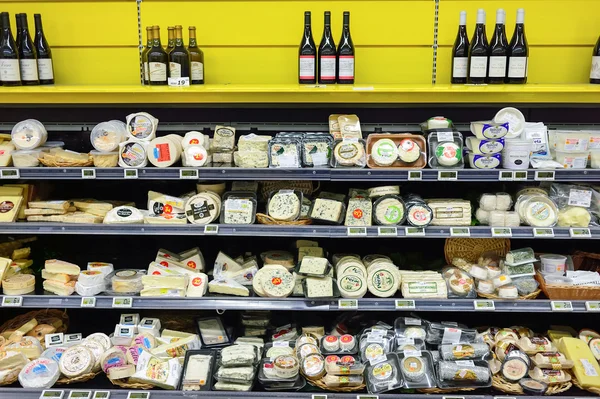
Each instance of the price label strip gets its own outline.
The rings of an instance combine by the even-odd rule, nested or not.
[[[111,392],[109,391],[95,391],[93,397],[93,399],[109,399],[110,397]]]
[[[199,179],[199,173],[197,169],[180,169],[180,179],[191,179],[195,180]]]
[[[338,302],[338,306],[339,310],[354,310],[358,309],[358,300],[354,299],[339,299]]]
[[[96,307],[96,298],[94,297],[82,297],[80,307]]]
[[[426,235],[425,230],[424,228],[414,227],[406,227],[405,230],[405,236],[424,236]]]
[[[347,230],[347,235],[350,236],[367,236],[367,231],[366,227],[348,227]]]
[[[64,391],[62,390],[43,390],[40,396],[40,399],[62,399],[64,395]]]
[[[173,87],[189,87],[190,85],[190,79],[189,77],[171,78],[169,76],[168,81],[168,86]]]
[[[0,171],[0,178],[3,179],[20,179],[20,171],[17,169],[3,169],[1,170]]]
[[[514,172],[510,171],[500,171],[499,174],[499,178],[498,176],[499,181],[512,181],[514,178]]]
[[[71,399],[90,399],[92,395],[92,391],[82,391],[75,390],[71,391],[68,398]]]
[[[416,309],[416,305],[414,300],[395,300],[395,309],[398,310],[412,310]]]
[[[81,171],[81,175],[82,179],[96,179],[96,170],[94,169],[82,169]]]
[[[377,395],[357,395],[357,399],[379,399],[379,396]]]
[[[124,169],[124,178],[127,179],[138,179],[138,170],[136,169]]]
[[[553,171],[535,171],[535,174],[534,179],[537,181],[554,181],[555,179],[555,172]]]
[[[140,392],[130,391],[128,394],[127,399],[149,399],[150,397],[150,392]]]
[[[570,228],[570,237],[575,238],[591,238],[591,232],[589,228]]]
[[[21,307],[23,304],[23,297],[21,296],[4,296],[2,299],[2,307]]]
[[[451,228],[450,229],[450,236],[455,237],[470,237],[470,229],[467,227],[453,227]]]
[[[551,238],[555,236],[554,231],[552,228],[534,228],[533,231],[534,238]]]
[[[600,312],[600,301],[586,301],[585,306],[586,304],[586,310],[590,312]]]
[[[397,236],[397,228],[395,227],[378,227],[378,236]]]
[[[312,399],[327,399],[327,395],[319,394],[313,394],[311,398]]]
[[[572,303],[569,301],[551,301],[551,307],[552,311],[561,312],[570,312],[574,311]]]
[[[517,171],[513,172],[513,180],[516,181],[524,181],[528,180],[528,175],[527,171]]]
[[[411,181],[421,181],[422,179],[422,172],[420,171],[409,171],[408,174],[408,180]]]
[[[493,300],[474,300],[474,310],[479,311],[495,311],[495,304]]]
[[[133,305],[133,298],[131,297],[114,297],[113,300],[112,307],[115,308],[131,308]]]

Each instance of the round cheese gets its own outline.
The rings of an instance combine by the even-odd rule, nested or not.
[[[194,145],[192,146],[188,146],[184,151],[184,156],[185,162],[187,166],[195,166],[200,167],[206,165],[208,158],[208,153],[206,149],[202,146],[198,145]]]
[[[74,378],[91,372],[94,367],[96,360],[91,350],[85,346],[81,345],[77,345],[70,348],[64,352],[60,359],[59,364],[60,372],[69,378]]]
[[[351,274],[347,274],[337,279],[337,285],[340,293],[343,298],[362,298],[366,293],[368,289],[367,284],[365,277],[359,275]]]
[[[431,222],[433,213],[430,207],[424,204],[414,204],[408,206],[407,215],[407,219],[409,223],[413,226],[418,227],[423,227],[428,226]]]
[[[57,362],[57,366],[63,353],[68,349],[65,347],[51,347],[47,349],[40,355],[40,359],[41,358],[51,359]]]
[[[391,297],[396,293],[400,283],[400,274],[397,268],[392,265],[384,263],[379,263],[379,264],[372,266],[369,270],[367,281],[368,290],[374,295],[378,297]]]
[[[130,137],[137,140],[148,141],[154,139],[158,124],[158,120],[148,113],[142,112],[131,114],[126,117],[126,124],[128,129],[128,133]]]
[[[46,142],[48,134],[43,124],[35,119],[27,119],[16,124],[12,129],[11,136],[12,143],[19,149],[26,150],[31,150],[41,146]]]
[[[490,280],[479,280],[477,283],[477,291],[486,294],[491,294],[495,292],[495,288],[493,282]]]
[[[365,278],[367,277],[367,271],[364,265],[358,259],[349,260],[344,262],[339,262],[336,271],[338,277],[346,275],[356,275]]]
[[[139,345],[134,345],[130,347],[127,350],[126,356],[128,363],[135,365],[137,365],[139,357],[144,349]]]
[[[266,277],[262,281],[262,288],[267,297],[281,298],[288,297],[293,291],[295,283],[295,279],[293,275],[287,271],[278,269],[274,270],[266,270]]]
[[[183,137],[179,135],[175,134],[168,134],[170,135],[166,135],[165,137],[171,140],[175,145],[177,149],[179,154],[181,154],[183,151]]]
[[[95,270],[85,270],[81,271],[78,277],[77,282],[83,284],[81,285],[88,286],[102,284],[104,283],[104,275],[101,271]]]
[[[126,366],[118,367],[113,367],[108,370],[108,376],[110,380],[116,380],[128,378],[134,375],[136,370],[135,366],[133,365],[124,365]]]
[[[122,125],[110,121],[108,122],[102,122],[94,127],[90,135],[90,139],[93,147],[100,152],[111,152],[117,150],[121,142],[125,141],[127,131],[122,129]]]
[[[374,213],[374,218],[376,223],[382,225],[398,225],[403,223],[405,219],[405,206],[402,200],[396,196],[385,196],[376,201],[374,205],[375,210]]]
[[[421,153],[421,149],[416,141],[408,138],[401,140],[398,146],[398,151],[400,159],[405,163],[411,164],[415,162],[420,159]]]
[[[171,137],[165,136],[167,137],[154,138],[149,144],[147,148],[148,158],[151,164],[157,167],[168,167],[179,161],[181,154],[181,146],[174,141]]]
[[[98,371],[101,369],[101,365],[100,361],[102,356],[105,351],[103,342],[102,344],[95,340],[84,340],[81,345],[89,349],[92,353],[94,357],[94,363],[91,371]],[[98,339],[98,337],[95,338]]]
[[[455,295],[463,297],[468,295],[471,291],[473,289],[474,283],[473,279],[469,275],[457,268],[453,268],[451,274],[447,277],[448,285],[450,289]]]
[[[419,381],[425,376],[426,370],[423,360],[419,357],[414,356],[410,356],[403,359],[400,364],[403,373],[406,378],[411,381]]]
[[[207,136],[199,132],[195,131],[190,131],[185,134],[182,141],[182,148],[186,149],[192,146],[201,146],[206,148],[206,140]]]
[[[262,268],[258,270],[253,279],[252,282],[253,289],[256,294],[262,297],[267,296],[263,288],[263,282],[269,277],[268,270],[276,270],[287,271],[286,267],[279,265],[269,264],[271,265],[266,265]]]
[[[127,365],[127,360],[125,355],[120,349],[116,348],[111,348],[104,353],[101,359],[101,366],[104,373],[108,374],[108,370],[114,367],[122,367]]]
[[[203,192],[192,197],[185,203],[185,212],[188,220],[194,224],[209,224],[218,218],[220,211],[221,201],[213,194],[209,192]]]
[[[119,144],[119,166],[126,168],[139,168],[144,167],[148,164],[147,143],[138,142],[134,141],[127,141]]]
[[[103,351],[107,351],[111,346],[112,345],[110,339],[106,334],[102,333],[95,333],[88,336],[85,341],[93,341],[101,345]]]
[[[454,166],[458,164],[462,158],[462,149],[456,143],[452,142],[442,142],[444,143],[439,143],[435,149],[435,155],[438,162],[441,166]]]
[[[75,290],[79,296],[95,296],[101,293],[106,290],[106,283],[104,283],[104,282],[100,284],[87,286],[82,284],[78,281],[75,285]]]
[[[60,376],[59,365],[55,360],[44,358],[39,358],[34,360],[33,360],[26,364],[19,373],[18,380],[23,388],[44,389],[52,387],[56,382]]]
[[[554,226],[558,220],[558,210],[554,202],[549,198],[541,196],[535,196],[525,202],[522,209],[522,215],[526,223],[531,226],[538,227],[547,227]]]
[[[137,345],[141,346],[145,349],[152,349],[156,347],[156,340],[154,336],[152,334],[148,333],[141,333],[134,337],[134,338],[133,342]]]
[[[129,206],[121,206],[112,209],[108,211],[104,219],[103,224],[144,224],[144,216],[137,208]]]
[[[357,141],[339,141],[334,148],[334,156],[336,161],[338,165],[343,166],[360,166],[364,164],[364,160],[365,152],[363,144]]]
[[[373,160],[377,165],[382,166],[390,166],[397,160],[398,156],[398,149],[394,141],[390,139],[378,139],[373,145],[371,149],[371,156]]]
[[[2,283],[3,291],[5,295],[21,295],[29,293],[35,291],[35,276],[28,274],[18,274],[3,280]]]
[[[299,197],[292,190],[282,190],[272,195],[268,204],[268,213],[273,219],[283,221],[291,221],[295,220],[299,217],[301,208],[301,202]]]
[[[289,252],[285,251],[268,251],[261,254],[261,256],[265,265],[272,264],[280,265],[284,266],[288,269],[295,266],[295,261],[294,255]]]

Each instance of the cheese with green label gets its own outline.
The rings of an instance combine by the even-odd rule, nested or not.
[[[389,263],[382,262],[371,266],[368,270],[367,283],[368,291],[375,296],[384,298],[393,296],[397,291],[400,284],[401,278],[399,270],[394,265]]]
[[[344,298],[353,298],[351,299],[361,298],[367,293],[368,289],[366,278],[362,276],[355,274],[346,274],[337,278],[337,284],[340,295]]]

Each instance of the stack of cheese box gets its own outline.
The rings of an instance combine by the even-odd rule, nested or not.
[[[74,293],[76,282],[81,271],[78,265],[55,259],[46,260],[44,268],[42,271],[43,285],[44,290],[62,296],[68,296]]]
[[[210,150],[213,164],[222,163],[229,164],[233,164],[233,151],[235,147],[235,141],[236,129],[232,127],[222,126],[216,126],[213,139],[210,143]]]
[[[269,142],[272,137],[267,135],[260,135],[251,134],[239,136],[238,144],[238,150],[233,154],[236,167],[249,168],[267,168],[269,165],[269,158],[268,154],[269,148]]]
[[[75,291],[82,296],[94,296],[106,290],[107,286],[107,282],[106,278],[115,270],[111,263],[99,262],[89,262],[87,266],[87,270],[80,272],[75,287]]]
[[[215,374],[216,383],[213,390],[238,391],[248,391],[252,390],[257,366],[261,356],[261,351],[256,345],[241,343],[223,348],[220,353],[217,363],[219,367]]]
[[[6,258],[0,257],[0,285],[3,289],[4,295],[22,295],[32,293],[35,289],[35,278],[30,267],[34,262],[28,258],[32,250],[28,247],[24,248],[18,248],[13,250],[11,258]]]
[[[208,276],[203,272],[205,268],[205,264],[203,256],[198,247],[178,253],[174,253],[165,249],[160,249],[156,257],[155,261],[150,263],[147,275],[142,277],[143,290],[139,293],[142,296],[202,297],[206,294],[207,288]]]

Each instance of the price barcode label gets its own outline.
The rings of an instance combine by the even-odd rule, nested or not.
[[[112,307],[115,308],[131,308],[133,305],[133,298],[129,297],[114,297],[113,300]]]
[[[378,227],[378,236],[397,236],[397,228],[395,227]]]
[[[510,171],[500,171],[499,174],[499,178],[497,178],[501,181],[512,181],[514,178],[514,172]]]
[[[493,300],[474,300],[474,310],[479,311],[495,311],[495,304]]]
[[[2,299],[2,307],[21,307],[23,303],[23,297],[19,296],[4,296]]]
[[[467,227],[453,227],[451,228],[450,229],[450,236],[455,237],[470,237],[470,229]]]
[[[555,179],[555,172],[553,171],[536,171],[535,174],[534,179],[537,181],[554,181]]]
[[[92,395],[92,392],[90,391],[80,391],[72,390],[69,395],[69,399],[90,399]]]
[[[493,227],[491,231],[492,233],[492,237],[512,237],[512,230],[511,228],[503,227]]]
[[[95,391],[93,397],[93,399],[109,399],[110,397],[110,391]]]
[[[347,230],[347,235],[350,236],[367,236],[367,231],[366,227],[348,227]]]
[[[586,310],[592,312],[600,312],[600,301],[586,301],[585,306],[586,304]]]
[[[395,300],[395,309],[398,310],[412,310],[416,309],[416,305],[414,300]]]
[[[150,392],[140,392],[130,391],[128,394],[127,399],[149,399],[150,397]]]
[[[571,302],[569,301],[551,301],[551,307],[552,311],[556,311],[567,312],[573,311],[573,306]]]
[[[0,178],[3,179],[20,179],[20,171],[17,169],[3,169],[1,170],[0,171]]]
[[[408,236],[425,236],[425,230],[424,228],[414,227],[406,227],[405,230],[405,235]]]
[[[81,171],[81,175],[82,179],[96,179],[96,170],[94,169],[82,169]]]
[[[81,299],[81,303],[80,307],[92,307],[92,308],[96,306],[96,298],[94,297],[84,297]]]
[[[525,181],[528,179],[528,175],[527,171],[517,171],[513,172],[513,180],[516,181]]]
[[[312,399],[327,399],[327,395],[319,394],[313,394],[311,398]]]
[[[43,390],[40,396],[40,399],[62,399],[64,395],[64,391],[62,390]]]
[[[339,299],[338,302],[338,308],[341,310],[351,310],[358,309],[358,300],[354,299]]]
[[[458,171],[438,171],[438,181],[454,181],[458,180]]]
[[[219,228],[219,226],[217,225],[206,225],[204,228],[204,234],[214,234],[212,235],[218,234]]]
[[[422,172],[420,171],[409,171],[408,174],[408,180],[411,181],[421,181],[422,179]]]
[[[124,169],[124,178],[127,179],[138,179],[138,170],[136,169]]]
[[[199,179],[199,174],[197,169],[180,169],[180,179],[195,179],[195,180]]]
[[[173,87],[189,87],[190,85],[190,79],[189,77],[171,78],[169,76],[168,81],[168,86]]]
[[[554,237],[554,230],[551,228],[534,228],[533,232],[534,238],[549,238]]]
[[[589,228],[570,228],[570,236],[573,238],[591,238],[591,232]]]

